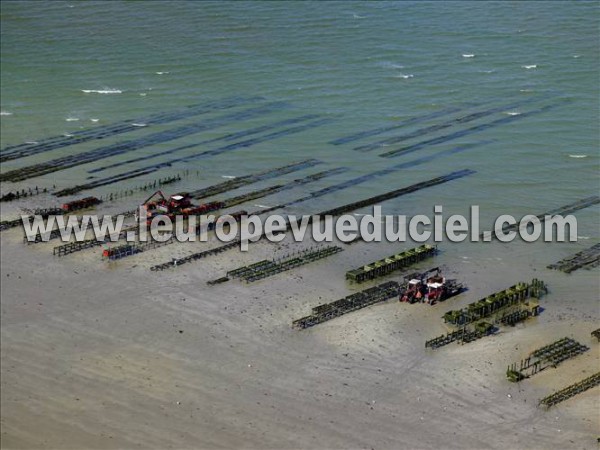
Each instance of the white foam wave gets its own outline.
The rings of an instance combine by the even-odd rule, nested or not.
[[[260,208],[270,208],[270,206],[266,205],[258,204],[253,205]]]
[[[394,78],[396,78],[409,79],[414,77],[414,75],[412,74],[399,74],[399,75]]]
[[[145,127],[148,125],[144,123],[132,123],[132,126],[139,127]]]
[[[142,96],[146,96],[148,94],[146,93],[141,93],[138,95]]]
[[[510,116],[516,116],[522,114],[519,112],[506,112],[504,113]]]
[[[73,134],[65,133],[62,135],[65,137],[73,137]]]
[[[481,73],[485,73],[488,74],[496,72],[493,70],[480,70],[477,72]]]
[[[474,58],[475,56],[475,54],[463,54],[461,55],[465,58]]]
[[[123,90],[115,89],[108,89],[94,90],[90,90],[82,89],[81,91],[84,93],[88,93],[107,94],[121,94]]]
[[[25,141],[25,144],[39,144],[39,142],[37,141]]]
[[[238,178],[236,176],[222,175],[222,178],[231,179],[233,179]]]
[[[13,113],[8,111],[0,111],[0,116],[9,116],[13,115]]]
[[[397,69],[401,69],[405,67],[403,65],[387,61],[383,61],[385,62],[381,62],[380,65],[381,66],[385,68]]]
[[[522,65],[521,67],[525,69],[533,69],[537,68],[537,65],[535,64],[531,64],[533,65]]]
[[[588,155],[582,154],[570,154],[569,157],[574,158],[581,159],[579,158],[584,158],[588,157]]]
[[[582,56],[578,54],[575,54],[574,56],[573,54],[573,58],[579,58]]]
[[[577,239],[585,240],[589,240],[591,238],[588,236],[577,236]]]
[[[98,122],[100,120],[96,118],[90,118],[90,121],[96,123],[94,122]]]
[[[170,72],[168,71],[158,71],[154,73],[158,74],[156,75],[161,75],[170,74]]]
[[[520,89],[520,92],[533,92],[533,89]]]
[[[65,120],[68,122],[75,122],[80,120],[79,118],[73,117],[67,117]]]
[[[365,16],[361,16],[357,14],[354,13],[353,16],[354,19],[364,19],[367,17]]]

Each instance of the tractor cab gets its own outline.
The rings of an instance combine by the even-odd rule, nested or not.
[[[401,294],[400,301],[405,302],[413,303],[417,302],[421,302],[425,292],[423,281],[419,278],[408,278],[408,280],[405,284],[405,290]]]
[[[192,205],[191,200],[189,193],[177,193],[179,194],[172,195],[169,200],[169,206],[170,212],[174,212],[179,211]]]
[[[458,294],[464,290],[464,286],[455,280],[447,280],[440,272],[439,268],[435,268],[423,273],[414,273],[405,278],[405,281],[401,288],[399,301],[404,302],[415,303],[420,302],[433,304]]]

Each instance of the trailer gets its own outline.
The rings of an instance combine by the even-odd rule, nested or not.
[[[66,213],[78,210],[86,209],[102,203],[102,200],[92,196],[87,197],[69,202],[62,205],[61,209]]]

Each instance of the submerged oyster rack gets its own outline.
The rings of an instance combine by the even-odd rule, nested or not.
[[[205,196],[216,194],[248,184],[298,170],[307,167],[321,163],[313,159],[303,161],[289,164],[285,166],[250,175],[244,176],[231,180],[206,188],[206,194],[203,189],[190,194],[198,198]],[[102,186],[108,185],[120,181],[156,172],[159,168],[155,165],[144,168],[139,168],[96,180],[83,184],[64,189],[60,191],[61,195],[65,195]],[[175,161],[161,163],[161,168],[169,165]],[[200,144],[192,144],[191,147],[195,146]]]
[[[379,157],[388,158],[400,156],[415,152],[424,148],[462,138],[462,137],[480,132],[503,125],[511,123],[528,117],[546,112],[560,105],[560,103],[546,105],[540,108],[515,115],[511,115],[504,117],[485,123],[476,125],[441,136],[430,138],[426,140],[380,154]]]
[[[235,142],[219,148],[205,151],[191,155],[177,158],[122,173],[97,180],[78,187],[80,189],[87,189],[94,187],[110,184],[121,180],[128,179],[152,173],[162,169],[170,167],[174,164],[179,163],[188,163],[194,160],[219,155],[227,152],[250,147],[261,143],[304,131],[330,123],[333,119],[324,118],[294,127],[288,128],[265,135],[243,141]],[[245,111],[243,116],[241,113],[229,122],[249,119],[256,116],[272,112],[283,107],[279,102],[265,106]],[[93,160],[102,159],[107,156],[102,156]],[[228,124],[223,122],[217,126],[220,126]],[[204,129],[192,132],[195,133],[206,130]],[[215,126],[205,128],[215,128]],[[186,134],[192,134],[191,131]]]
[[[323,163],[315,159],[308,159],[301,161],[292,163],[277,168],[271,169],[254,174],[242,176],[232,179],[204,188],[188,193],[193,197],[198,199],[207,197],[229,191],[246,185],[276,177],[282,175],[318,165]],[[69,195],[98,186],[109,184],[122,180],[121,175],[117,175],[108,182],[99,182],[97,181],[86,184],[63,189],[54,194],[57,196]],[[155,187],[156,181],[151,185]],[[151,186],[149,183],[144,186]],[[138,177],[138,174],[133,175]]]
[[[146,117],[100,126],[85,130],[76,131],[67,135],[54,136],[33,142],[4,147],[0,155],[0,162],[8,161],[90,141],[97,140],[141,129],[140,124],[151,125],[168,123],[191,117],[237,106],[246,103],[264,100],[260,97],[243,97],[239,96],[187,107],[185,109],[169,112],[158,113]]]
[[[368,144],[363,145],[353,148],[357,151],[370,151],[382,148],[382,147],[399,143],[407,140],[429,135],[454,126],[471,122],[482,118],[488,116],[525,105],[536,100],[535,98],[529,98],[504,105],[496,106],[484,110],[471,113],[448,120],[444,122],[418,129],[412,132],[401,135],[393,136]]]
[[[384,276],[395,271],[404,269],[423,260],[434,256],[437,251],[436,247],[426,244],[391,256],[356,269],[346,272],[346,279],[358,283]]]
[[[136,186],[132,188],[121,191],[116,191],[105,194],[102,198],[109,201],[116,199],[125,197],[141,191],[146,191],[146,190],[159,188],[164,185],[176,183],[180,181],[190,173],[186,170],[183,176],[180,174],[154,180],[141,185]],[[76,187],[71,188],[65,188],[54,193],[55,196],[60,197],[77,193],[86,189],[79,189]]]
[[[110,243],[110,240],[100,240],[95,238],[91,238],[86,240],[66,243],[66,244],[61,245],[53,247],[53,255],[60,257],[64,256],[84,250],[105,244]],[[133,226],[126,227],[121,230],[118,238],[121,239],[126,237],[128,232],[137,230],[137,225],[131,225]]]
[[[570,338],[565,337],[557,341],[533,351],[527,358],[523,359],[518,363],[514,363],[507,368],[506,374],[509,381],[517,382],[530,377],[549,367],[556,367],[562,362],[583,353],[590,348]]]
[[[210,186],[190,192],[190,196],[199,199],[205,198],[239,188],[243,186],[273,178],[307,168],[322,164],[321,161],[314,159],[308,159],[302,161],[296,162],[279,167],[256,173],[238,177]]]
[[[64,215],[65,211],[60,208],[43,208],[34,210],[31,215],[27,216],[23,219],[22,218],[5,221],[0,222],[0,231],[20,226],[23,222],[24,219],[30,221],[36,216],[41,216],[42,219],[46,219],[51,215]]]
[[[556,263],[546,266],[548,268],[562,271],[566,273],[570,273],[581,268],[588,269],[596,267],[600,264],[600,242],[591,247],[561,260]]]
[[[170,244],[177,241],[173,238],[172,238],[162,242],[158,241],[153,241],[133,243],[128,243],[105,249],[103,253],[103,258],[107,258],[109,260],[117,260],[143,252],[150,249],[159,248]]]
[[[279,184],[236,196],[226,200],[224,200],[224,207],[230,207],[261,198],[270,195],[288,190],[331,176],[347,171],[347,168],[334,168],[307,176],[303,178],[296,179],[284,184]]]
[[[279,110],[287,105],[283,102],[273,102],[245,110],[224,115],[217,118],[208,119],[198,123],[183,125],[177,128],[158,132],[132,140],[109,145],[85,152],[66,156],[22,168],[12,170],[0,175],[0,181],[20,181],[73,167],[130,152],[152,145],[164,143],[194,134],[214,129],[235,122],[252,118]],[[146,169],[138,169],[142,172]]]
[[[17,188],[14,192],[9,190],[9,192],[0,197],[0,202],[9,202],[42,194],[48,193],[48,189],[44,188],[40,189],[37,185],[33,188],[29,187],[26,189],[21,189],[20,192]]]
[[[396,124],[385,126],[363,131],[350,135],[338,138],[329,142],[331,145],[339,145],[364,139],[364,138],[374,136],[407,126],[413,125],[444,116],[463,110],[465,108],[451,107],[420,116],[413,117]]]
[[[461,344],[468,343],[481,338],[490,334],[494,331],[494,325],[486,321],[482,321],[472,325],[466,326],[443,335],[436,337],[425,342],[425,348],[436,349],[454,342],[460,343]]]
[[[591,376],[565,388],[540,400],[539,405],[549,408],[576,395],[594,387],[600,385],[600,371]]]
[[[327,257],[343,250],[340,246],[326,246],[315,250],[311,248],[306,250],[284,256],[275,260],[265,260],[227,272],[227,276],[231,278],[237,278],[248,282],[254,282],[285,271],[291,270],[295,268]]]
[[[150,268],[151,271],[160,271],[172,268],[181,265],[213,255],[218,254],[235,247],[239,245],[240,241],[236,240],[226,244],[212,249],[199,252],[192,254],[182,258],[174,258],[169,262],[156,265]]]
[[[305,329],[343,315],[398,296],[400,287],[398,283],[393,281],[389,281],[376,286],[356,293],[339,300],[329,303],[320,305],[313,308],[311,315],[296,320],[291,323],[294,328]]]
[[[321,212],[320,215],[330,215],[335,216],[347,213],[363,207],[371,206],[389,199],[396,198],[405,195],[430,187],[445,183],[449,181],[462,178],[477,173],[469,169],[464,169],[441,176],[437,177],[402,188],[371,197],[336,208]],[[335,190],[330,187],[324,189],[321,195],[332,192]],[[315,195],[312,194],[305,199],[313,198]],[[349,184],[343,187],[350,187],[353,184]],[[354,184],[356,184],[353,180],[349,180]]]
[[[234,140],[254,134],[263,132],[309,120],[321,117],[315,114],[310,114],[274,122],[265,125],[227,134],[214,138],[194,143],[188,144],[171,149],[114,163],[88,170],[88,173],[97,173],[112,168],[119,167],[123,165],[135,163],[152,159],[162,156],[168,155],[188,149],[203,146],[217,142]],[[169,161],[173,162],[174,160]]]
[[[87,249],[103,245],[107,241],[92,239],[79,242],[70,242],[53,248],[53,255],[60,257],[64,256]]]
[[[4,221],[0,222],[0,231],[2,231],[20,226],[22,223],[22,219],[20,219],[22,218]],[[30,216],[28,219],[31,220]]]
[[[594,195],[574,202],[538,215],[536,216],[540,223],[544,223],[547,217],[558,215],[567,215],[594,205],[600,203],[600,196]],[[505,225],[502,229],[503,233],[512,231],[516,231],[520,228],[520,224],[516,223],[517,224]],[[486,232],[480,234],[480,238],[485,238]],[[493,233],[491,237],[495,237]]]

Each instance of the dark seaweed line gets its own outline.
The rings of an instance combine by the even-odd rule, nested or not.
[[[347,168],[334,168],[304,177],[305,178],[296,179],[288,183],[269,187],[234,197],[224,201],[225,207],[229,207],[260,198],[307,184],[311,182],[315,181],[347,171]]]
[[[157,171],[162,168],[169,167],[173,164],[180,162],[188,162],[193,160],[216,155],[242,148],[246,148],[257,144],[284,136],[296,133],[328,123],[333,119],[322,119],[300,126],[286,129],[260,137],[227,145],[213,150],[210,150],[189,156],[174,159],[109,177],[105,178],[83,185],[58,192],[54,195],[60,196],[69,194],[94,187],[101,186],[147,174]]]
[[[453,140],[472,134],[483,131],[535,115],[543,113],[560,105],[559,104],[547,105],[541,108],[516,115],[502,118],[487,123],[481,124],[462,130],[457,131],[453,133],[423,141],[415,144],[381,154],[378,156],[386,158],[399,156],[414,152],[426,147],[435,145]]]
[[[566,215],[570,214],[594,205],[600,203],[600,196],[594,195],[596,196],[591,196],[549,211],[536,216],[541,223],[545,222],[547,216]],[[517,224],[507,225],[502,228],[503,233],[519,230],[520,226],[518,222]],[[479,235],[483,238],[486,233],[485,231]],[[494,233],[491,237],[496,237]]]
[[[215,156],[230,151],[248,147],[288,135],[294,134],[324,125],[332,122],[335,120],[328,118],[317,120],[301,126],[289,128],[249,140],[231,144],[217,149],[205,151],[197,154],[184,157],[165,163],[158,164],[157,167],[165,167],[177,162],[187,162],[210,156]]]
[[[107,169],[113,168],[132,163],[153,159],[157,157],[173,153],[203,145],[207,145],[215,142],[232,140],[248,136],[249,135],[256,134],[276,128],[293,124],[319,117],[317,114],[310,114],[276,122],[266,125],[238,132],[230,133],[226,135],[216,138],[182,146],[176,148],[145,156],[131,159],[121,162],[115,163],[90,170],[88,170],[88,173],[95,173],[103,171]]]
[[[197,133],[220,127],[232,122],[246,120],[252,117],[273,112],[287,106],[285,102],[274,102],[266,105],[226,115],[219,118],[211,119],[195,124],[187,125],[174,129],[160,132],[134,140],[102,147],[85,153],[58,158],[51,161],[13,170],[0,175],[0,181],[19,181],[102,159],[132,151],[152,145],[166,142]]]
[[[3,154],[0,158],[0,162],[17,159],[93,140],[103,139],[110,136],[137,130],[144,127],[137,126],[130,123],[108,125],[100,130],[97,128],[74,133],[69,136],[64,136],[60,139],[55,137],[52,142],[32,144],[26,149]],[[229,99],[217,102],[212,102],[205,105],[198,105],[187,110],[168,114],[158,114],[154,117],[150,117],[143,123],[146,125],[168,123],[185,118],[208,113],[218,110],[227,109],[244,104],[261,100],[260,96],[259,97],[239,98]]]
[[[329,142],[331,145],[339,145],[377,135],[400,128],[411,125],[424,122],[460,111],[465,108],[453,107],[445,109],[421,116],[414,117],[403,121],[395,125],[391,125],[368,130],[334,140]]]
[[[475,171],[468,169],[462,169],[464,170],[457,171],[438,177],[403,188],[375,196],[336,208],[324,211],[319,214],[321,216],[331,215],[333,216],[343,214],[367,206],[373,205],[383,201],[412,193],[425,188],[434,186],[445,183],[449,181],[465,177],[476,173]]]
[[[331,121],[331,119],[323,119],[301,126],[287,129],[261,137],[235,143],[216,149],[185,157],[179,158],[123,173],[91,182],[86,184],[64,189],[54,194],[58,196],[68,195],[92,188],[106,185],[155,172],[164,167],[168,167],[177,162],[186,162],[203,157],[221,153],[243,147],[247,147],[283,136],[304,131],[310,128],[320,126]]]
[[[430,134],[460,124],[468,123],[481,118],[524,105],[540,100],[539,96],[538,98],[530,98],[522,100],[505,105],[498,106],[459,117],[444,122],[419,129],[407,134],[397,136],[393,136],[376,142],[360,146],[353,148],[357,151],[371,151],[379,148],[385,144],[389,145]]]
[[[264,214],[272,212],[273,210],[285,208],[291,206],[329,194],[364,182],[375,177],[392,172],[397,169],[385,170],[375,172],[313,192],[306,196],[283,204],[277,205],[266,210],[258,211],[255,214]],[[468,169],[458,171],[407,187],[399,190],[389,192],[373,197],[365,199],[373,204],[377,202],[403,195],[425,188],[470,175],[476,173],[475,171]],[[318,215],[336,215],[335,211],[340,208],[319,213]],[[355,202],[348,205],[354,205],[361,202]],[[348,207],[346,204],[342,209]]]
[[[600,243],[593,246],[568,257],[562,259],[556,263],[548,265],[547,268],[552,269],[560,270],[566,273],[570,273],[581,268],[591,268],[597,266],[600,262]]]
[[[297,199],[283,204],[276,205],[267,209],[257,211],[251,214],[264,214],[269,213],[275,210],[295,205],[338,191],[360,184],[375,178],[389,174],[401,169],[425,163],[438,157],[456,153],[475,147],[479,145],[485,145],[491,141],[482,141],[477,143],[468,144],[452,149],[444,151],[434,155],[395,165],[391,167],[375,171],[368,174],[357,177],[310,193],[306,196]]]
[[[568,205],[563,206],[547,212],[544,214],[549,216],[570,214],[584,208],[600,203],[600,196],[594,195],[580,200]],[[539,214],[538,218],[543,218]]]
[[[309,159],[265,171],[239,177],[225,181],[221,183],[197,190],[190,193],[190,195],[197,199],[205,198],[211,196],[232,190],[240,187],[246,185],[272,178],[306,168],[321,164],[323,163],[315,159]]]
[[[263,100],[265,99],[261,97],[255,97],[236,96],[200,104],[190,105],[185,108],[174,111],[157,113],[153,114],[149,116],[135,119],[126,120],[82,130],[75,131],[71,133],[72,137],[87,136],[94,133],[114,129],[112,128],[135,123],[165,123],[171,117],[176,117],[175,114],[183,114],[181,118],[185,117],[190,112],[212,106],[223,105],[235,101],[245,102]],[[35,143],[25,143],[13,145],[5,147],[2,151],[26,149],[52,142],[68,140],[64,135],[57,135],[40,140],[36,140]]]
[[[321,163],[320,161],[311,159],[258,173],[253,175],[249,175],[230,180],[190,193],[193,197],[201,198],[235,189],[235,188],[261,180],[268,179],[280,175],[292,172],[316,165]],[[74,194],[81,191],[110,184],[157,171],[156,167],[142,169],[138,169],[85,184],[63,189],[53,194],[59,197]]]
[[[397,170],[412,167],[426,163],[434,160],[441,157],[456,154],[482,145],[486,145],[490,143],[495,142],[494,140],[486,140],[463,145],[459,146],[446,150],[441,151],[434,154],[422,157],[403,163],[393,166],[393,168]]]
[[[213,255],[218,254],[235,247],[239,245],[239,240],[235,240],[230,242],[212,249],[200,252],[194,253],[183,258],[176,260],[178,265],[182,265],[186,263],[207,257]],[[150,267],[150,271],[161,271],[175,266],[172,261],[171,262],[160,264]]]
[[[212,112],[218,110],[226,109],[262,100],[262,97],[236,97],[193,106],[186,109],[169,113],[161,113],[133,121],[126,121],[75,132],[67,136],[57,136],[45,139],[34,144],[21,144],[3,149],[0,155],[0,162],[8,161],[89,141],[103,139],[110,136],[121,134],[143,128],[132,124],[138,122],[148,125],[168,123],[182,119]]]
[[[79,185],[72,187],[63,189],[54,193],[55,196],[60,197],[70,195],[86,190],[107,185],[148,174],[152,173],[157,171],[157,168],[152,170],[137,170],[122,174],[94,181],[83,185]]]
[[[425,163],[438,157],[460,152],[472,148],[476,146],[485,144],[490,141],[483,141],[479,143],[468,144],[457,148],[452,149],[424,158],[417,159],[411,161],[375,171],[325,188],[311,193],[305,197],[296,200],[286,205],[287,206],[292,206],[306,201],[315,198],[353,186],[368,181],[372,179],[390,174],[405,168]]]

